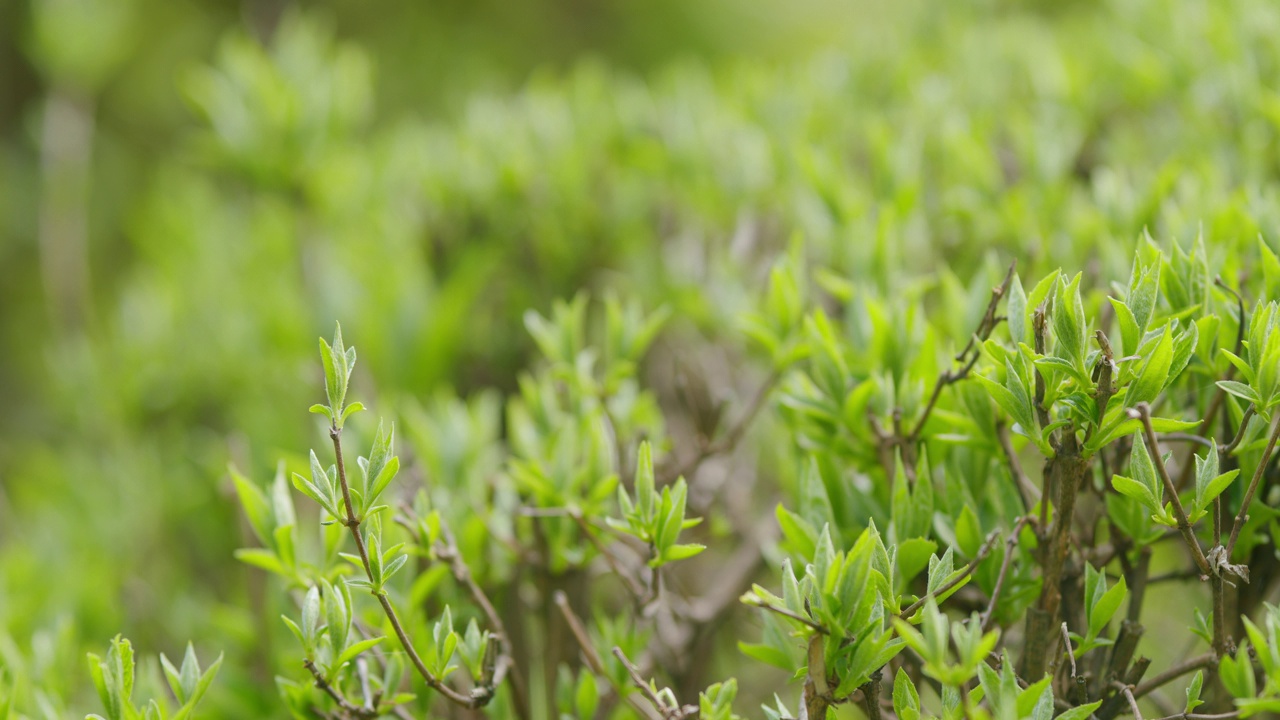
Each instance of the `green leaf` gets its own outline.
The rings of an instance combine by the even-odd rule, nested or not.
[[[663,563],[672,562],[692,557],[700,553],[707,548],[705,545],[697,544],[681,544],[670,546],[663,550],[661,559]]]
[[[599,701],[599,692],[594,673],[585,668],[580,670],[574,697],[574,707],[578,718],[594,718]]]
[[[346,663],[356,658],[357,656],[379,644],[387,638],[384,637],[376,637],[366,639],[353,643],[341,652],[333,664],[335,668],[340,667]]]
[[[1139,325],[1133,312],[1126,303],[1115,298],[1108,298],[1114,310],[1121,334],[1121,338],[1124,352],[1136,352],[1141,341],[1143,330]]]
[[[1027,331],[1027,304],[1028,300],[1019,276],[1015,273],[1012,279],[1007,303],[1006,312],[1011,340],[1014,346],[1021,342],[1031,342],[1031,338]]]
[[[1203,684],[1203,671],[1197,671],[1186,691],[1186,702],[1184,712],[1188,714],[1193,713],[1197,707],[1204,704],[1200,697]]]
[[[1196,457],[1196,480],[1194,504],[1194,514],[1199,515],[1205,511],[1208,507],[1231,483],[1239,473],[1239,469],[1234,469],[1222,474],[1216,472],[1219,467],[1219,461],[1216,443],[1210,449],[1206,458]]]
[[[904,669],[900,667],[895,676],[893,691],[893,705],[895,713],[899,720],[919,720],[921,715],[919,695],[914,684],[907,675]]]
[[[1256,694],[1256,684],[1253,667],[1249,653],[1249,641],[1246,640],[1239,645],[1235,657],[1227,656],[1223,657],[1220,663],[1219,671],[1224,687],[1235,698],[1253,698]]]
[[[1237,381],[1222,380],[1215,383],[1224,391],[1245,401],[1260,407],[1263,405],[1262,400],[1251,387]]]
[[[1055,354],[1081,370],[1085,368],[1086,340],[1087,327],[1080,292],[1082,273],[1078,273],[1071,281],[1062,280],[1058,285],[1052,313],[1052,323],[1057,343]]]
[[[1124,577],[1121,577],[1115,586],[1106,591],[1097,601],[1089,614],[1088,640],[1092,640],[1098,637],[1103,629],[1105,629],[1128,594]],[[1101,582],[1105,587],[1105,577]]]
[[[1170,326],[1166,326],[1162,337],[1144,364],[1137,377],[1128,387],[1124,402],[1125,407],[1133,407],[1142,402],[1153,402],[1165,385],[1173,359],[1173,340]]]
[[[1230,351],[1225,349],[1220,349],[1221,354],[1224,355],[1249,383],[1256,383],[1256,378],[1255,372],[1249,362]]]
[[[260,542],[265,543],[270,542],[272,536],[271,507],[264,492],[254,483],[239,473],[233,465],[229,469],[236,488],[237,495],[252,529]]]
[[[1097,701],[1092,703],[1071,708],[1056,716],[1055,720],[1086,720],[1091,717],[1096,710],[1102,705],[1102,701]]]
[[[1125,496],[1134,499],[1154,513],[1159,511],[1160,505],[1148,487],[1137,481],[1123,476],[1115,475],[1112,479],[1112,484],[1116,491]]]

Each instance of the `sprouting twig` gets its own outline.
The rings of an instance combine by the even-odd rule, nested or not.
[[[643,678],[638,669],[628,658],[620,647],[615,646],[612,651],[627,671],[633,682],[659,712],[665,720],[680,720],[697,714],[698,708],[691,706],[682,706],[677,703],[669,702],[656,692],[654,686]]]
[[[1169,475],[1162,458],[1151,421],[1150,406],[1146,403],[1139,403],[1133,410],[1129,411],[1130,416],[1142,420],[1143,435],[1147,448],[1163,484],[1176,518],[1178,529],[1182,535],[1185,543],[1191,552],[1196,565],[1204,576],[1212,575],[1213,571],[1202,549],[1182,504],[1177,491]]]
[[[441,535],[445,545],[436,552],[439,558],[449,562],[456,581],[465,587],[484,614],[500,645],[501,652],[495,663],[492,677],[487,679],[487,684],[491,689],[500,686],[509,675],[515,709],[520,718],[529,718],[528,697],[522,677],[516,667],[514,649],[505,625],[491,600],[477,582],[457,546],[456,539],[447,523],[442,519],[440,523]]]
[[[1074,650],[1071,643],[1069,630],[1066,622],[1061,622],[1061,631],[1063,642],[1069,658],[1070,662],[1071,673],[1070,678],[1075,679],[1078,674],[1076,660]]]
[[[360,707],[353,704],[336,688],[331,685],[313,662],[308,659],[303,662],[305,668],[310,672],[314,679],[316,687],[331,697],[341,710],[350,718],[360,719],[376,717],[378,713],[371,707]]]
[[[1007,579],[1022,528],[1030,521],[1030,516],[1023,516],[1015,523],[1006,540],[1005,554],[987,607],[981,617],[981,625],[983,632],[990,630],[995,616],[995,611]]]
[[[770,393],[781,378],[781,373],[774,370],[757,389],[745,411],[726,433],[716,440],[708,443],[704,442],[692,457],[672,469],[664,468],[659,477],[659,484],[668,484],[680,477],[687,477],[692,473],[704,462],[710,458],[730,451],[737,445],[763,407]]]
[[[926,424],[939,399],[944,388],[967,377],[981,355],[980,343],[986,340],[999,322],[996,312],[999,302],[1007,293],[1013,278],[1017,262],[1011,264],[1000,284],[991,289],[991,297],[977,329],[970,337],[967,344],[953,359],[961,367],[944,369],[936,381],[931,394],[923,410],[909,433],[904,436],[899,433],[907,447],[914,447],[919,440]]]
[[[962,570],[960,573],[931,592],[922,596],[901,612],[899,616],[903,619],[908,619],[924,606],[930,597],[934,597],[945,593],[958,585],[971,575],[978,565],[989,555],[1000,535],[1000,531],[996,530],[990,533],[977,553]]]
[[[1233,525],[1231,534],[1226,549],[1226,559],[1229,561],[1242,529],[1248,518],[1248,511],[1261,480],[1270,461],[1280,435],[1280,413],[1274,413],[1270,430],[1269,439],[1265,449],[1253,475]]]
[[[826,627],[812,619],[803,615],[796,613],[788,609],[771,604],[754,595],[748,595],[742,598],[743,603],[755,606],[775,613],[799,622],[809,627],[818,633],[824,635],[828,634]]]
[[[581,620],[570,606],[567,595],[562,591],[556,591],[553,600],[559,609],[582,653],[587,668],[597,676],[603,678],[608,678],[604,663],[591,641]],[[653,718],[646,706],[629,694],[624,694],[624,700],[644,718]]]
[[[492,691],[469,696],[458,692],[432,673],[425,665],[400,621],[396,612],[385,592],[374,592],[401,646],[419,674],[429,686],[454,703],[467,708],[484,707],[492,697]],[[360,528],[361,521],[355,517],[349,485],[347,480],[341,445],[341,429],[331,423],[329,434],[333,442],[338,477],[346,509],[346,518],[341,521],[349,530],[354,539],[363,568],[371,584],[374,580],[368,553]]]
[[[1217,657],[1212,653],[1205,654],[1193,657],[1168,669],[1136,687],[1133,692],[1135,696],[1139,698],[1178,678],[1191,672],[1211,666],[1217,661]]]

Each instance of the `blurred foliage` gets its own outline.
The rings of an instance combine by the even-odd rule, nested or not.
[[[521,319],[583,289],[617,291],[673,313],[647,372],[675,376],[686,363],[713,368],[708,393],[722,398],[741,378],[746,349],[735,328],[796,234],[829,292],[910,299],[845,328],[857,348],[873,340],[896,373],[936,371],[937,353],[912,350],[929,320],[952,338],[965,338],[1005,259],[1018,257],[1024,278],[1059,267],[1084,268],[1086,287],[1127,276],[1139,233],[1186,240],[1202,233],[1214,265],[1231,273],[1279,223],[1280,200],[1280,6],[1260,0],[1197,4],[1165,0],[983,0],[965,3],[679,3],[459,3],[311,4],[136,0],[22,0],[0,4],[0,398],[0,659],[33,688],[23,706],[87,708],[93,692],[80,658],[122,629],[139,646],[176,655],[189,637],[203,656],[228,655],[209,703],[225,717],[268,717],[278,705],[268,670],[293,655],[278,593],[263,593],[261,575],[228,559],[252,534],[236,507],[227,462],[266,478],[281,456],[302,469],[311,429],[301,411],[319,395],[313,341],[337,320],[359,331],[365,397],[403,417],[428,475],[503,462],[483,455],[502,430],[496,392],[518,394],[517,374],[536,347]],[[786,441],[752,445],[762,467],[776,469],[783,494],[798,485]],[[700,426],[692,417],[670,434]]]

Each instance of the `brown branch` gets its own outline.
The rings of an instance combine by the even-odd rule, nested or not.
[[[628,658],[620,647],[615,646],[612,651],[627,671],[632,681],[666,720],[678,720],[696,715],[699,709],[692,706],[682,706],[677,703],[669,704],[657,693],[653,685],[645,681],[638,669]]]
[[[924,409],[909,433],[904,436],[898,433],[906,445],[913,447],[919,440],[924,428],[936,405],[944,388],[967,377],[981,355],[980,343],[986,340],[999,322],[996,312],[1000,300],[1006,295],[1012,281],[1017,262],[1011,264],[1001,283],[991,289],[991,297],[977,329],[970,337],[967,344],[954,358],[960,368],[948,368],[940,373]]]
[[[1209,667],[1217,662],[1218,658],[1212,653],[1207,653],[1187,660],[1168,669],[1136,687],[1134,691],[1135,697],[1142,697],[1164,685],[1178,678],[1191,672]]]
[[[1026,511],[1030,511],[1034,506],[1040,492],[1029,479],[1022,467],[1012,443],[1008,427],[1002,422],[998,422],[996,428],[996,434],[1009,467],[1010,472],[1016,483]]]
[[[457,546],[455,537],[446,522],[442,519],[440,525],[441,533],[446,545],[437,554],[440,559],[448,561],[456,581],[465,587],[484,614],[501,647],[501,652],[496,661],[493,674],[485,684],[491,692],[510,676],[513,700],[517,715],[523,720],[527,720],[531,715],[526,688],[516,665],[514,650],[507,630],[498,612],[485,592],[476,581]]]
[[[1030,520],[1030,516],[1023,516],[1015,523],[1006,540],[1005,554],[1002,560],[1001,566],[986,609],[981,616],[981,625],[983,632],[989,631],[994,618],[994,614],[1006,581],[1019,540],[1019,536],[1022,529]]]
[[[709,458],[725,453],[733,449],[745,434],[753,421],[762,409],[771,391],[781,379],[781,373],[775,369],[757,389],[744,413],[724,435],[712,442],[702,444],[692,458],[670,470],[665,468],[659,478],[659,484],[668,484],[680,477],[687,477]]]
[[[876,672],[872,673],[868,682],[861,686],[866,713],[868,720],[882,720],[882,710],[880,702],[881,688],[881,670],[877,670]]]
[[[775,613],[799,622],[809,627],[819,634],[824,635],[829,634],[826,627],[810,618],[792,611],[788,609],[774,605],[754,595],[748,595],[742,598],[742,603],[764,609]]]
[[[455,704],[472,709],[482,707],[492,698],[492,692],[470,695],[464,695],[446,684],[426,667],[399,619],[384,590],[372,592],[378,600],[401,646],[419,674],[429,686]],[[333,443],[336,461],[337,472],[346,508],[346,519],[342,521],[353,536],[365,574],[371,584],[374,580],[367,549],[359,528],[361,522],[355,517],[342,453],[341,429],[332,423],[329,433]]]
[[[1227,546],[1225,559],[1229,561],[1239,537],[1244,524],[1248,518],[1248,511],[1261,480],[1270,461],[1280,435],[1280,413],[1274,413],[1268,442],[1248,487],[1239,511],[1235,519]]]
[[[553,598],[571,632],[579,646],[588,669],[599,677],[606,679],[610,677],[606,670],[603,660],[591,642],[587,632],[580,619],[570,606],[567,595],[562,591],[557,590]],[[646,706],[629,694],[625,694],[623,698],[638,714],[645,718],[653,717]]]
[[[1020,668],[1024,677],[1041,677],[1056,642],[1057,633],[1055,627],[1061,604],[1064,567],[1070,550],[1071,528],[1077,496],[1088,469],[1088,460],[1083,457],[1074,431],[1068,428],[1056,442],[1055,456],[1047,460],[1044,472],[1046,495],[1052,487],[1057,487],[1057,500],[1051,534],[1042,545],[1043,549],[1042,562],[1043,566],[1041,595],[1036,606],[1028,610],[1024,638],[1025,647]],[[1042,528],[1048,504],[1042,500],[1041,506]],[[1044,342],[1038,336],[1037,344]]]
[[[899,617],[905,620],[909,619],[921,608],[926,604],[929,598],[941,595],[955,587],[968,578],[982,561],[989,555],[1000,535],[999,531],[995,530],[990,533],[977,553],[962,570],[961,572],[941,586],[919,598],[900,613]]]
[[[1150,406],[1144,402],[1137,405],[1134,409],[1129,411],[1129,416],[1142,420],[1144,440],[1163,484],[1176,518],[1178,528],[1197,566],[1203,575],[1208,576],[1215,574],[1207,560],[1179,498],[1178,492],[1169,475],[1161,454],[1151,421]]]
[[[329,683],[316,665],[309,659],[305,659],[303,665],[313,676],[315,683],[315,687],[327,694],[349,718],[373,718],[378,716],[378,712],[371,707],[360,707],[350,703],[340,691]]]
[[[1116,681],[1113,685],[1121,692],[1128,703],[1135,720],[1143,720],[1143,717],[1137,704],[1133,689],[1128,685]]]

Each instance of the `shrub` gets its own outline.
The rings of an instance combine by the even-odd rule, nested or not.
[[[744,439],[759,408],[775,404],[803,468],[790,501],[776,505],[777,552],[767,538],[752,550],[771,556],[772,577],[740,597],[759,612],[760,642],[739,644],[745,657],[782,669],[798,683],[763,711],[770,718],[836,717],[839,706],[856,703],[868,717],[896,717],[1113,718],[1164,686],[1186,689],[1184,717],[1247,716],[1280,708],[1280,611],[1264,603],[1277,565],[1272,457],[1280,434],[1280,313],[1273,299],[1250,303],[1213,269],[1204,243],[1167,253],[1143,240],[1126,283],[1085,291],[1082,274],[1049,273],[1028,288],[1014,268],[966,310],[976,323],[965,341],[918,322],[903,304],[835,284],[829,297],[811,295],[798,254],[779,262],[758,305],[741,323],[774,368],[739,420],[726,427],[714,419],[690,455],[673,451],[660,404],[637,371],[666,317],[611,298],[595,306],[583,295],[525,320],[543,358],[506,407],[507,450],[497,449],[489,400],[455,401],[412,421],[424,450],[413,480],[402,482],[394,425],[380,421],[353,465],[347,436],[364,405],[347,399],[357,355],[338,332],[320,345],[327,403],[313,405],[332,444],[332,465],[313,451],[304,471],[279,474],[266,489],[236,474],[238,495],[261,546],[238,552],[242,560],[276,574],[298,606],[282,618],[296,637],[303,673],[285,672],[277,684],[293,717],[374,717],[455,706],[501,717],[541,717],[545,707],[562,717],[732,718],[737,682],[722,679],[694,697],[677,688],[682,659],[732,610],[719,575],[695,593],[679,566],[733,553],[725,534],[691,516],[687,475]],[[1179,656],[1160,674],[1136,650],[1154,609],[1183,619],[1198,650],[1162,637],[1156,646]],[[1259,242],[1256,273],[1232,273],[1271,297],[1280,283],[1280,260]],[[289,484],[313,503],[319,517],[299,521]],[[1208,588],[1157,601],[1153,588]],[[698,573],[736,572],[726,563],[701,563]]]

